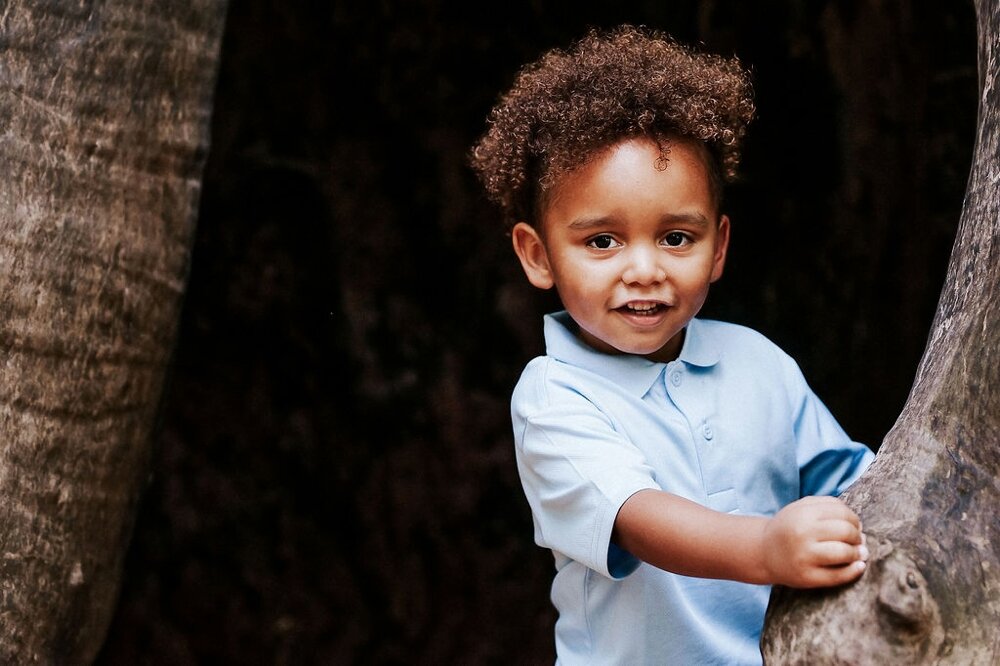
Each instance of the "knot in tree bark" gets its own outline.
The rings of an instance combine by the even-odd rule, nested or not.
[[[918,642],[927,637],[935,623],[938,612],[937,605],[928,591],[927,583],[917,567],[909,558],[893,551],[887,558],[877,563],[877,567],[881,569],[876,575],[881,579],[878,584],[877,607],[883,634],[888,640],[901,644]]]

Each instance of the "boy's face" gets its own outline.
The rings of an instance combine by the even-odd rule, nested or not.
[[[567,311],[580,328],[580,337],[593,348],[608,353],[631,353],[663,362],[675,359],[680,350],[685,325],[702,309],[710,284],[722,275],[729,238],[729,219],[718,214],[710,189],[708,171],[699,145],[686,141],[670,140],[667,167],[658,171],[659,148],[649,139],[639,138],[622,141],[559,180],[552,189],[540,217],[540,231],[522,222],[511,232],[514,248],[531,283],[542,289],[555,286]]]

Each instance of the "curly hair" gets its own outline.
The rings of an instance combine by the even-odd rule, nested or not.
[[[646,136],[656,141],[662,153],[657,168],[666,167],[669,138],[694,138],[707,148],[712,193],[718,201],[723,180],[734,180],[743,138],[755,111],[749,74],[737,59],[697,52],[658,30],[625,25],[603,32],[592,28],[568,50],[553,49],[520,70],[510,90],[501,97],[488,116],[488,129],[471,150],[470,161],[491,200],[501,207],[509,227],[520,220],[533,221],[545,194],[559,176],[587,162],[598,151],[627,138]]]

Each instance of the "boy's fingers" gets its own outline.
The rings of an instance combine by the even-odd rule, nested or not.
[[[860,526],[860,519],[854,511],[842,500],[838,498],[830,496],[807,496],[795,502],[801,506],[807,506],[819,513],[819,517],[826,519],[831,519],[842,518]]]
[[[829,541],[818,544],[815,551],[816,563],[821,566],[834,567],[860,561],[866,561],[869,554],[866,547],[859,545],[852,545],[847,543],[835,541]]]
[[[824,541],[840,541],[848,544],[859,545],[863,544],[863,534],[859,526],[850,521],[842,520],[825,520],[818,526],[819,534],[819,540]]]
[[[859,516],[845,504],[839,500],[835,500],[835,503],[822,506],[820,510],[822,511],[821,517],[826,520],[842,520],[848,522],[856,528],[860,530],[861,524]]]
[[[855,580],[863,574],[866,568],[865,562],[858,560],[845,565],[839,566],[817,567],[807,581],[801,587],[811,588],[830,587],[845,584]]]
[[[840,567],[833,567],[828,569],[830,585],[838,585],[847,583],[858,579],[864,572],[866,568],[866,563],[862,561],[856,561]]]

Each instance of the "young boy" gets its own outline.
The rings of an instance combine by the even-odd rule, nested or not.
[[[731,222],[720,210],[722,180],[734,177],[742,136],[754,112],[748,76],[737,61],[698,53],[654,31],[625,26],[605,33],[592,31],[569,51],[553,50],[524,69],[491,113],[489,130],[474,148],[472,161],[490,197],[502,207],[511,225],[512,244],[530,283],[542,289],[556,288],[565,311],[545,316],[547,355],[530,361],[513,393],[512,410],[518,470],[534,518],[536,543],[553,551],[556,571],[550,595],[560,615],[555,628],[558,664],[760,664],[759,639],[771,583],[805,588],[841,585],[861,576],[867,556],[859,518],[836,496],[861,474],[874,456],[865,446],[851,441],[806,383],[794,361],[763,336],[744,327],[696,318],[711,284],[723,274]]]

